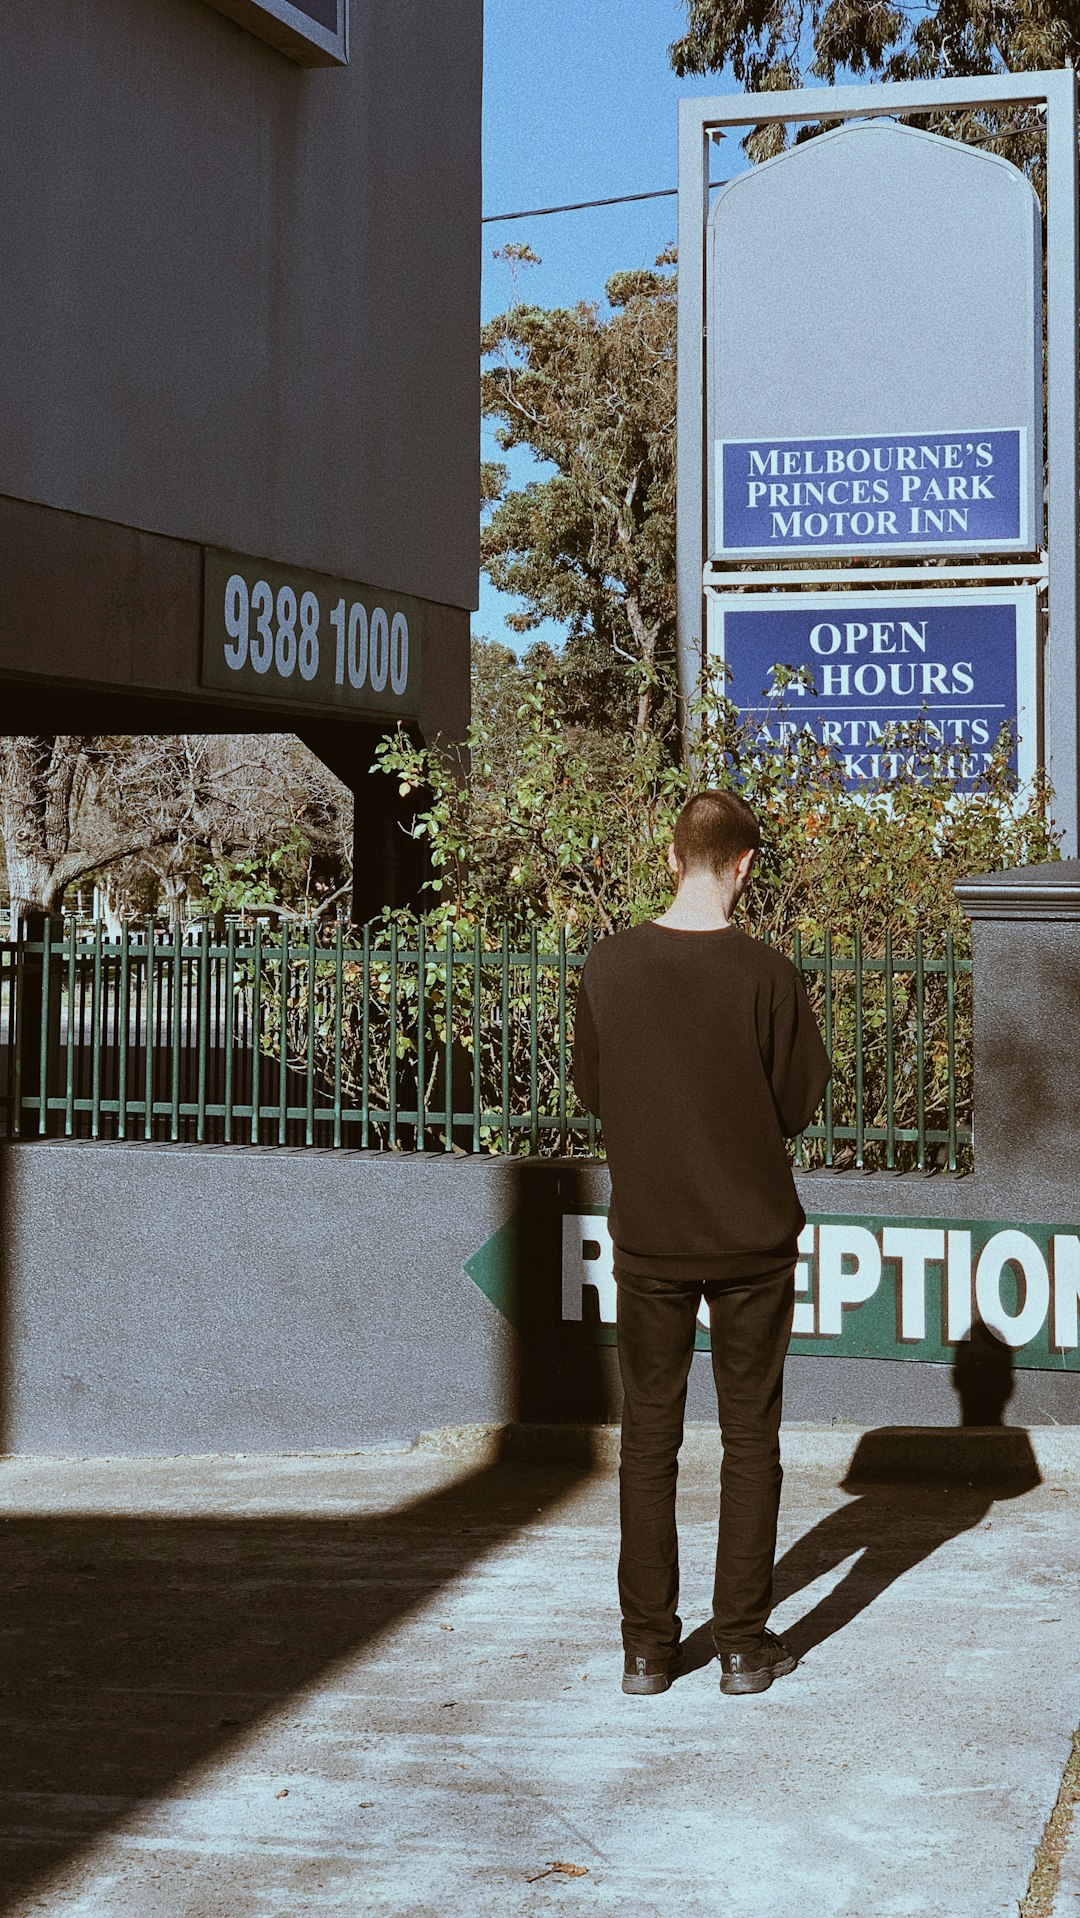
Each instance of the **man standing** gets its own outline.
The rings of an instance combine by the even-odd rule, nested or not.
[[[690,798],[679,815],[667,860],[679,887],[668,912],[597,943],[583,967],[575,1025],[574,1082],[580,1099],[601,1121],[613,1188],[609,1224],[615,1250],[619,1361],[624,1393],[620,1471],[620,1588],[626,1693],[651,1694],[668,1689],[681,1633],[675,1499],[687,1384],[700,1299],[707,1300],[723,1457],[712,1628],[725,1693],[759,1692],[796,1665],[782,1640],[767,1631],[782,1473],[779,1450],[783,1366],[792,1322],[797,1235],[805,1222],[783,1142],[809,1124],[830,1076],[829,1062],[798,972],[786,958],[730,925],[732,911],[749,881],[761,834],[752,810],[737,794],[712,790]]]

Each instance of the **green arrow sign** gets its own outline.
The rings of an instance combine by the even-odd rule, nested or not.
[[[972,1345],[1008,1353],[1011,1365],[1025,1369],[1080,1371],[1080,1228],[1073,1224],[814,1215],[800,1237],[792,1353],[952,1363]],[[603,1208],[568,1211],[550,1201],[519,1210],[467,1261],[464,1269],[507,1320],[526,1338],[611,1344],[616,1340],[613,1253]],[[708,1350],[707,1313],[703,1311],[696,1344]]]

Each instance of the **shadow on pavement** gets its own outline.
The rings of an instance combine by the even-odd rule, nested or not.
[[[841,1630],[903,1576],[951,1540],[981,1524],[998,1501],[1024,1496],[1042,1481],[1027,1431],[1003,1425],[1003,1413],[1014,1388],[1011,1350],[978,1325],[958,1349],[952,1377],[960,1402],[960,1427],[886,1427],[863,1434],[840,1488],[854,1496],[807,1532],[776,1563],[773,1600],[776,1607],[859,1553],[857,1560],[831,1592],[782,1635],[797,1658]],[[678,1676],[703,1668],[714,1655],[709,1624],[698,1627],[683,1644]]]
[[[589,1468],[570,1462],[539,1467],[496,1462],[393,1512],[353,1518],[15,1517],[2,1526],[4,1575],[0,1645],[0,1796],[8,1814],[0,1838],[0,1909],[190,1768],[226,1753],[230,1740],[284,1706],[290,1695],[449,1588],[504,1540],[561,1499]],[[448,1659],[444,1639],[433,1648],[434,1659]]]
[[[1042,1481],[1027,1431],[1003,1425],[1004,1411],[1013,1389],[1012,1351],[979,1325],[958,1348],[952,1379],[960,1401],[960,1428],[885,1428],[863,1435],[841,1488],[855,1494],[851,1502],[819,1523],[779,1560],[774,1580],[777,1605],[858,1552],[860,1556],[834,1589],[783,1635],[798,1658],[845,1626],[901,1577],[951,1540],[981,1524],[997,1501],[1025,1495]]]
[[[539,1463],[504,1454],[391,1511],[351,1516],[123,1516],[22,1515],[0,1520],[0,1911],[32,1888],[47,1909],[42,1881],[98,1837],[167,1793],[190,1768],[227,1756],[232,1742],[287,1705],[289,1697],[466,1578],[505,1541],[537,1522],[594,1471],[591,1450],[551,1446]],[[506,1400],[509,1422],[551,1417],[559,1402],[559,1286],[539,1295],[545,1267],[557,1273],[561,1229],[555,1169],[542,1187],[517,1172],[518,1207],[508,1206],[511,1244],[507,1296],[519,1311]],[[608,1391],[599,1347],[580,1354],[573,1386],[583,1406],[605,1405]],[[454,1680],[449,1646],[433,1625],[432,1659]],[[10,1285],[0,1265],[0,1325],[9,1310]],[[577,1172],[564,1175],[569,1204],[575,1204]],[[358,1505],[371,1484],[358,1475]],[[0,1372],[11,1344],[6,1326]]]

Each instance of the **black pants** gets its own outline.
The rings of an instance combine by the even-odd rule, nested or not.
[[[678,1454],[682,1442],[687,1380],[694,1347],[696,1313],[703,1294],[709,1305],[713,1370],[723,1442],[717,1555],[713,1603],[713,1635],[719,1650],[749,1650],[759,1642],[771,1608],[773,1567],[782,1476],[779,1448],[783,1368],[791,1327],[794,1297],[793,1264],[764,1279],[708,1281],[637,1276],[616,1269],[619,1361],[624,1391],[620,1472],[621,1545],[619,1579],[624,1650],[634,1655],[669,1656],[680,1637],[678,1546],[675,1509]]]

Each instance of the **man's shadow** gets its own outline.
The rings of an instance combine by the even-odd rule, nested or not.
[[[887,1427],[863,1434],[840,1489],[854,1494],[850,1502],[821,1520],[777,1561],[774,1578],[774,1605],[778,1606],[858,1554],[835,1588],[782,1635],[798,1659],[844,1627],[899,1579],[950,1540],[980,1525],[997,1501],[1023,1496],[1042,1481],[1027,1431],[1004,1425],[1003,1413],[1014,1388],[1011,1350],[979,1324],[958,1348],[951,1378],[960,1400],[960,1428]],[[714,1656],[710,1625],[705,1624],[683,1642],[679,1676],[704,1666]]]

